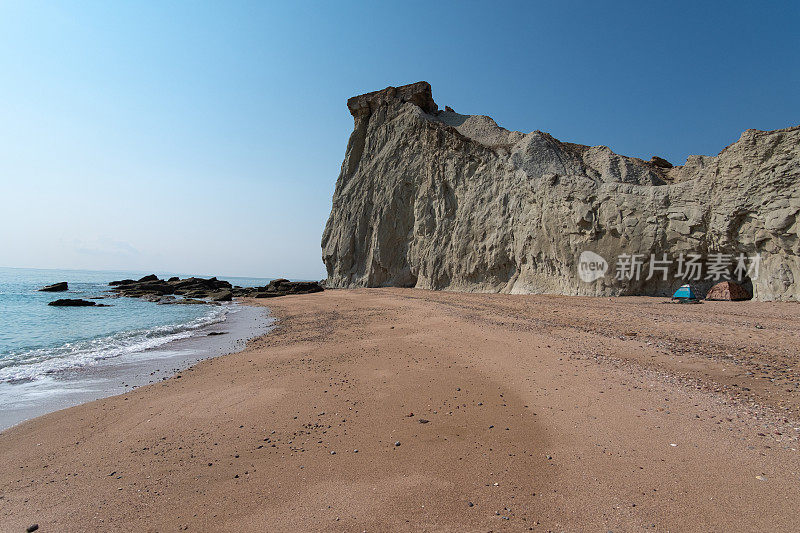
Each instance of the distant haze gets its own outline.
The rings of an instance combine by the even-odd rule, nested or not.
[[[262,277],[323,278],[320,239],[352,123],[344,101],[355,94],[421,80],[430,81],[437,104],[468,114],[487,114],[508,129],[547,131],[563,141],[608,146],[619,153],[648,159],[655,154],[681,165],[689,154],[715,155],[748,128],[777,129],[800,123],[800,8],[798,3],[651,3],[535,2],[492,4],[490,9],[453,3],[354,4],[318,3],[79,2],[75,3],[4,2],[0,8],[0,199],[0,266],[184,272]]]

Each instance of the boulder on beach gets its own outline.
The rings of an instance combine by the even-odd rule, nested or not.
[[[49,306],[79,307],[89,306],[106,307],[109,305],[101,304],[96,304],[96,302],[80,299],[59,299],[48,303]]]
[[[46,292],[63,292],[68,290],[68,282],[60,282],[54,284],[48,285],[39,289],[39,291]]]
[[[233,296],[240,297],[269,298],[289,295],[306,294],[320,292],[325,289],[319,282],[313,281],[297,281],[293,282],[283,278],[279,278],[271,281],[268,285],[261,287],[246,287],[248,288],[235,287],[232,292]]]

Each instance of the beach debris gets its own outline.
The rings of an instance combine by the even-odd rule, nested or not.
[[[419,418],[418,421],[421,424],[425,424],[429,423],[429,420],[423,418]]]
[[[399,447],[401,444],[401,442],[400,441],[396,441],[394,444],[395,447]]]
[[[68,290],[68,282],[61,282],[45,286],[37,290],[43,292],[63,292]]]
[[[26,530],[27,533],[32,533],[38,530],[40,528],[39,527],[38,523],[33,523],[35,524],[30,525]]]
[[[767,481],[767,479],[766,477],[761,475],[756,475],[758,476],[755,476],[757,480],[762,481]]]
[[[47,304],[50,306],[78,307],[108,307],[108,305],[102,304],[95,303],[97,302],[80,299],[58,299]]]
[[[471,507],[475,506],[474,505],[474,503],[470,501],[469,503],[468,501],[468,506]]]
[[[335,455],[336,453],[335,451],[331,451],[330,454],[331,455]]]
[[[670,446],[673,447],[677,447],[677,443],[670,443]]]

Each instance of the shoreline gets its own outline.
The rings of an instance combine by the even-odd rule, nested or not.
[[[548,530],[791,530],[800,528],[797,435],[793,427],[776,427],[756,405],[796,421],[798,395],[781,391],[799,375],[795,358],[800,340],[793,332],[800,310],[794,304],[720,303],[698,306],[666,306],[644,297],[604,298],[445,293],[405,289],[336,290],[271,300],[268,305],[282,326],[249,342],[243,351],[199,362],[180,377],[37,418],[0,433],[0,522],[20,531],[34,522],[53,530],[121,529],[258,530]],[[698,342],[716,332],[711,343]]]
[[[244,349],[247,341],[270,332],[275,321],[266,309],[242,304],[237,302],[226,311],[224,320],[203,326],[190,337],[177,339],[155,347],[136,352],[98,360],[89,365],[59,371],[32,381],[19,383],[0,383],[0,432],[45,414],[116,395],[169,378],[202,360],[220,356]]]

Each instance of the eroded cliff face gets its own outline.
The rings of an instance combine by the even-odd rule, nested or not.
[[[800,242],[798,238],[800,202],[800,126],[768,132],[749,130],[717,156],[691,156],[683,166],[673,167],[658,157],[649,161],[617,155],[605,146],[592,147],[562,142],[543,132],[519,133],[499,128],[491,118],[438,110],[426,82],[351,97],[347,104],[356,121],[335,190],[332,210],[321,241],[330,287],[364,287],[395,286],[466,291],[587,295],[651,294],[668,295],[686,281],[679,276],[677,261],[681,254],[698,254],[706,258],[718,253],[732,255],[731,280],[738,255],[761,256],[757,274],[750,272],[753,297],[764,300],[795,300],[800,298]],[[607,274],[587,283],[579,274],[579,258],[584,250],[596,253],[609,261]],[[635,254],[643,259],[640,279],[614,275],[617,258]],[[658,270],[648,281],[650,257],[665,258],[672,261],[666,281]],[[696,284],[702,289],[712,284],[705,269]]]

